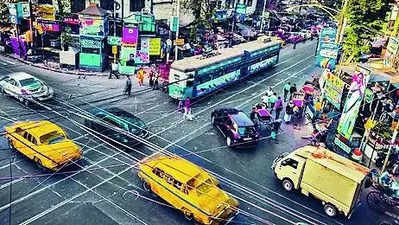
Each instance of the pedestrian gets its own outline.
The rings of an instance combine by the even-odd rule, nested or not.
[[[138,81],[140,87],[144,85],[144,69],[142,68],[140,68],[137,75]]]
[[[280,119],[278,119],[272,122],[272,128],[271,135],[270,135],[272,140],[274,140],[276,144],[278,144],[277,135],[280,129],[282,120]]]
[[[277,119],[275,120],[279,119],[280,114],[283,109],[283,99],[282,101],[281,96],[279,96],[275,104],[274,108],[276,111],[275,119]]]
[[[257,119],[257,109],[254,105],[254,107],[252,107],[252,110],[250,114],[250,117],[251,121],[254,123],[256,130],[258,126]]]
[[[270,113],[272,113],[276,102],[277,102],[278,98],[277,99],[277,95],[278,94],[274,93],[269,97],[268,101],[269,100],[270,107],[271,107]]]
[[[113,74],[116,78],[117,79],[119,79],[119,76],[117,70],[118,72],[118,66],[120,66],[116,63],[112,63],[111,65],[111,69],[108,79],[112,79]]]
[[[291,120],[291,118],[293,114],[293,109],[294,105],[292,101],[291,101],[287,104],[284,117],[285,124],[286,123],[288,124]]]
[[[154,81],[154,72],[155,72],[153,67],[151,67],[151,69],[149,73],[149,86],[152,87],[153,87]]]
[[[189,98],[186,98],[184,102],[184,112],[183,119],[187,119],[190,120],[194,119],[192,117],[191,107],[191,103]]]
[[[288,94],[290,93],[291,83],[289,82],[285,84],[283,88],[284,90],[284,101],[287,101]]]
[[[299,107],[294,105],[293,110],[293,117],[294,129],[300,130],[300,127],[299,129],[298,124],[300,116],[300,111]]]
[[[159,75],[156,71],[154,78],[153,90],[157,90],[159,87]]]
[[[125,88],[124,94],[127,94],[130,98],[132,85],[131,81],[130,76],[127,76],[127,78]]]
[[[296,49],[297,41],[295,39],[294,42],[293,49]]]
[[[294,83],[293,83],[290,88],[290,101],[292,98],[294,93],[297,92],[296,84]]]

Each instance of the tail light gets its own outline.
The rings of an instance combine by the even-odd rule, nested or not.
[[[29,90],[21,89],[22,96],[23,95],[28,95],[32,94]]]

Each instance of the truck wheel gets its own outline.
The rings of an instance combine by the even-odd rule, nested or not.
[[[289,192],[293,190],[294,186],[292,181],[291,180],[286,178],[287,179],[283,179],[282,184],[284,189]]]
[[[327,215],[330,217],[335,217],[337,214],[337,210],[335,206],[331,204],[327,203],[324,207],[324,211],[326,214]]]

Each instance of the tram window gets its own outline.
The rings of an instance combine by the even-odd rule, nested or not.
[[[187,87],[192,87],[194,82],[195,81],[187,81],[186,84]]]

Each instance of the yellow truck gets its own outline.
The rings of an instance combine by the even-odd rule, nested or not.
[[[324,148],[311,146],[306,146],[297,149],[290,153],[284,153],[278,156],[274,161],[272,165],[272,169],[277,179],[281,180],[283,188],[287,191],[300,190],[303,195],[312,196],[322,201],[324,207],[324,211],[328,216],[333,217],[340,213],[342,213],[349,218],[360,201],[359,198],[365,183],[369,169],[357,163],[343,157]]]

